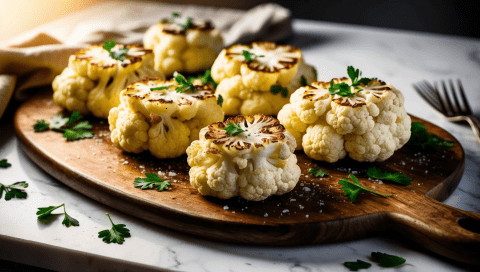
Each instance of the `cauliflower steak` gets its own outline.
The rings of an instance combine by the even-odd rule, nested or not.
[[[127,45],[117,44],[112,50],[112,52],[125,52],[123,60],[112,58],[110,53],[100,45],[94,45],[79,51],[75,54],[70,56],[68,67],[64,69],[62,73],[55,78],[52,84],[54,102],[61,107],[71,111],[78,111],[84,115],[92,114],[97,117],[106,119],[110,110],[120,104],[120,92],[129,84],[147,77],[157,77],[164,78],[163,73],[153,70],[153,54],[151,50],[145,49],[139,45]]]
[[[314,68],[303,61],[302,53],[298,48],[288,45],[280,45],[270,42],[254,42],[248,45],[237,44],[223,50],[212,65],[212,78],[219,84],[215,92],[224,98],[224,108],[226,115],[246,115],[258,113],[269,115],[276,115],[283,105],[288,103],[290,94],[300,87],[316,80],[316,72]]]
[[[214,122],[223,120],[224,116],[223,109],[218,105],[212,85],[194,84],[195,91],[180,92],[176,90],[181,86],[173,79],[167,81],[159,79],[146,79],[129,85],[121,94],[121,102],[119,106],[112,109],[108,118],[111,134],[111,140],[115,146],[128,152],[139,153],[148,149],[156,158],[173,158],[182,156],[191,142],[198,139],[200,129]]]
[[[282,195],[292,190],[298,182],[301,172],[294,154],[296,143],[294,138],[275,118],[259,114],[247,116],[239,116],[228,119],[224,122],[217,122],[200,130],[199,140],[193,142],[187,149],[188,163],[191,167],[189,174],[191,183],[202,195],[218,197],[224,199],[239,196],[252,201],[260,201],[272,195]]]

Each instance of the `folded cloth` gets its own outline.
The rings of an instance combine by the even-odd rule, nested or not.
[[[292,35],[291,16],[290,11],[276,4],[263,4],[246,11],[220,8],[164,4],[131,1],[111,2],[109,1],[80,11],[48,24],[38,27],[24,35],[0,45],[0,119],[3,114],[11,97],[18,100],[26,99],[30,94],[25,90],[50,84],[53,80],[68,64],[69,56],[89,44],[102,43],[106,40],[114,40],[120,43],[142,43],[144,32],[152,25],[164,18],[170,18],[174,11],[198,20],[211,20],[215,26],[221,30],[227,46],[236,43],[245,43],[258,40],[278,41]]]

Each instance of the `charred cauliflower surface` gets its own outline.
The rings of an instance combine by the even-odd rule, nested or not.
[[[216,57],[223,47],[223,39],[220,31],[214,27],[210,22],[193,22],[186,30],[177,24],[169,22],[167,19],[163,21],[149,28],[146,32],[144,38],[144,42],[145,48],[153,49],[155,56],[155,69],[163,72],[166,76],[170,76],[176,71],[190,73],[197,73],[209,69],[213,63]]]
[[[299,180],[301,172],[294,154],[296,143],[292,135],[284,129],[277,119],[260,114],[248,116],[239,116],[228,119],[224,122],[214,123],[200,130],[200,139],[194,142],[187,148],[188,162],[191,167],[189,174],[191,183],[202,195],[218,197],[224,199],[240,196],[248,200],[259,201],[273,195],[281,195],[291,191]],[[236,134],[228,134],[226,127],[232,124],[238,126],[243,132]]]
[[[211,85],[195,85],[195,92],[177,92],[176,88],[180,86],[174,80],[166,81],[158,79],[147,79],[129,85],[121,94],[121,102],[119,106],[112,109],[108,118],[111,134],[111,140],[115,146],[128,152],[138,153],[148,149],[156,158],[174,158],[183,155],[191,142],[198,139],[200,129],[214,122],[223,120],[224,116],[223,110],[218,104]]]
[[[222,51],[215,61],[212,67],[212,78],[219,84],[215,92],[224,98],[224,108],[226,115],[246,115],[258,113],[269,115],[276,115],[283,105],[288,104],[290,94],[305,83],[310,83],[316,80],[316,72],[314,68],[303,61],[302,54],[298,48],[287,45],[280,45],[270,42],[255,42],[248,45],[234,45]],[[279,89],[285,88],[285,92],[272,93],[272,87]]]
[[[53,98],[55,103],[61,107],[71,111],[78,111],[84,115],[92,114],[97,117],[106,119],[110,110],[120,104],[120,100],[119,93],[129,84],[147,77],[157,77],[164,78],[163,73],[153,70],[153,54],[151,50],[145,49],[138,45],[126,45],[118,44],[111,50],[114,51],[127,48],[128,50],[123,61],[111,58],[109,52],[104,49],[101,45],[93,45],[70,56],[68,67],[59,75],[54,80],[52,84],[54,93]]]
[[[369,82],[367,86],[363,85],[359,88],[352,88],[353,97],[343,97],[337,94],[333,95],[329,93],[330,82],[315,82],[305,87],[299,88],[290,98],[290,104],[285,105],[279,113],[278,118],[288,131],[293,134],[297,142],[297,149],[303,149],[307,156],[316,160],[335,162],[343,158],[348,154],[353,159],[359,161],[384,161],[393,155],[394,151],[402,147],[410,137],[411,120],[404,107],[404,98],[401,92],[385,82],[374,79]],[[346,78],[333,79],[335,83],[344,82],[351,85],[351,80]]]

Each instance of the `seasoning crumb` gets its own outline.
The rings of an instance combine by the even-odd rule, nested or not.
[[[228,210],[229,208],[226,204],[223,208],[224,210]]]

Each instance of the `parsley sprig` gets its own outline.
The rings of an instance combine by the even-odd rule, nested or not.
[[[237,125],[233,124],[235,123],[230,123],[224,128],[226,131],[227,135],[236,136],[241,133],[245,132],[248,130],[243,130],[240,125],[240,123],[239,121]]]
[[[147,178],[136,178],[134,182],[134,187],[139,188],[137,187],[141,187],[142,190],[149,189],[153,189],[154,186],[156,186],[158,191],[160,191],[167,190],[169,185],[171,185],[171,181],[165,181],[158,176],[157,174],[153,173],[145,173],[146,177]]]
[[[6,168],[10,166],[11,166],[11,164],[7,162],[7,159],[4,159],[0,160],[0,167],[2,168]]]
[[[279,85],[272,85],[270,90],[273,94],[277,94],[277,93],[281,92],[281,94],[283,97],[287,97],[288,95],[288,89],[285,87],[283,87]]]
[[[93,137],[93,133],[89,130],[93,127],[88,121],[84,121],[78,122],[83,116],[77,111],[73,111],[70,117],[63,118],[61,114],[57,114],[52,118],[51,123],[47,123],[43,120],[39,120],[33,125],[35,132],[39,132],[44,131],[49,129],[49,126],[52,130],[63,131],[64,133],[63,137],[70,141],[80,139]]]
[[[219,94],[217,100],[217,104],[221,106],[219,107],[222,107],[224,99],[223,101],[223,99],[222,95]]]
[[[180,26],[183,30],[186,30],[191,27],[193,22],[192,21],[191,17],[187,17],[186,19],[186,23],[184,24],[179,23],[175,23],[175,19],[180,17],[180,14],[176,12],[173,12],[172,15],[171,22],[176,24]]]
[[[332,78],[331,83],[329,89],[329,94],[334,95],[336,94],[343,97],[352,97],[356,94],[351,92],[352,88],[357,88],[359,93],[360,92],[364,90],[359,88],[361,84],[366,85],[373,79],[367,78],[359,78],[362,74],[360,70],[356,69],[352,66],[348,66],[347,68],[347,72],[352,82],[352,84],[350,85],[344,82],[338,83],[334,85],[334,82]]]
[[[300,83],[301,81],[301,86],[307,86],[308,84],[308,82],[306,78],[302,75],[301,78]]]
[[[27,194],[23,189],[28,187],[28,183],[24,182],[26,181],[22,181],[20,182],[16,182],[10,185],[5,185],[1,183],[0,184],[0,199],[2,198],[4,191],[5,193],[5,200],[7,201],[13,198],[16,198],[23,199],[27,197]]]
[[[195,80],[200,79],[203,85],[204,84],[212,84],[214,88],[214,90],[216,89],[218,85],[213,79],[211,75],[211,70],[206,70],[204,74],[202,76],[202,74],[195,76],[189,77],[188,80],[192,84]]]
[[[328,172],[323,170],[320,168],[310,168],[308,171],[312,177],[322,177],[328,175],[330,174]]]
[[[405,263],[406,261],[405,259],[397,256],[391,255],[384,253],[376,252],[372,252],[371,255],[373,260],[379,263],[380,266],[388,268],[397,267]]]
[[[386,171],[384,172],[383,173],[381,169],[378,169],[374,167],[370,167],[367,171],[367,175],[368,177],[377,179],[386,180],[392,181],[403,185],[411,185],[411,181],[413,179],[408,177],[403,174],[397,172],[395,173],[391,173]]]
[[[74,226],[79,226],[79,221],[74,218],[70,216],[66,213],[65,204],[60,204],[62,205],[56,206],[42,207],[38,208],[36,215],[38,215],[37,220],[43,224],[46,224],[51,222],[57,218],[60,215],[64,214],[65,216],[63,221],[61,223],[67,227]],[[63,206],[64,208],[64,213],[52,214],[53,211]]]
[[[352,271],[357,271],[360,269],[366,269],[371,267],[371,263],[366,262],[364,261],[358,260],[355,262],[345,262],[344,265]]]
[[[99,234],[98,238],[103,238],[102,241],[106,242],[104,243],[108,243],[115,242],[113,243],[123,244],[124,240],[124,238],[129,237],[130,237],[130,230],[126,228],[125,229],[126,224],[114,224],[109,214],[107,212],[106,214],[110,221],[112,225],[112,228],[110,229],[103,230],[98,233]]]
[[[348,182],[350,181],[346,178],[341,179],[338,183],[343,186],[340,188],[343,190],[345,195],[348,196],[352,203],[356,201],[356,199],[357,195],[361,192],[368,192],[384,197],[390,197],[391,195],[392,194],[388,195],[381,194],[373,190],[370,190],[360,184],[356,176],[352,174],[350,174],[350,178],[353,182],[354,183]]]
[[[246,50],[243,50],[242,53],[243,57],[244,55],[245,61],[252,61],[256,59],[257,58],[262,57],[266,57],[263,55],[257,55]]]
[[[122,61],[126,60],[125,59],[125,55],[128,53],[129,49],[127,48],[121,48],[123,49],[118,48],[117,50],[112,51],[116,44],[115,41],[111,40],[110,41],[106,40],[103,46],[104,49],[109,52],[109,56],[114,59]]]
[[[176,71],[173,75],[176,82],[182,86],[176,87],[176,92],[179,93],[184,93],[189,91],[194,92],[195,92],[195,86],[191,83],[181,74],[177,72]]]
[[[422,147],[422,149],[430,150],[434,150],[438,153],[445,151],[445,150],[453,148],[454,144],[452,141],[445,140],[434,134],[428,133],[424,125],[418,122],[411,122],[411,136],[408,142],[407,141],[407,145],[418,146]]]

